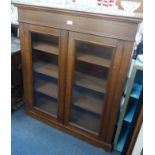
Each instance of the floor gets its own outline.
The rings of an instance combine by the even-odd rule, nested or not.
[[[119,155],[119,154],[115,152],[111,153],[106,152],[102,149],[89,144],[74,137],[49,126],[37,120],[36,120],[25,114],[23,107],[12,113],[12,138],[11,142],[12,146],[12,155]]]

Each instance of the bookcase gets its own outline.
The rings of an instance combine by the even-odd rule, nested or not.
[[[134,127],[141,108],[142,108],[142,104],[143,86],[143,64],[140,60],[136,59],[138,60],[133,60],[128,76],[128,77],[124,91],[124,94],[122,98],[120,109],[120,114],[118,122],[117,127],[116,135],[114,141],[114,148],[118,151],[123,155],[126,153],[127,149],[131,136]]]
[[[19,16],[19,21],[21,41],[24,90],[24,98],[26,113],[37,119],[73,135],[95,145],[103,148],[108,151],[112,151],[113,136],[122,93],[126,75],[129,67],[136,34],[138,26],[141,21],[141,17],[123,17],[111,15],[98,14],[71,10],[23,4],[17,4]]]

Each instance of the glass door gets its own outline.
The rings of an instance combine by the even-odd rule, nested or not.
[[[66,100],[66,106],[65,110],[66,112],[65,123],[72,127],[80,129],[83,131],[92,132],[90,133],[98,134],[100,130],[101,124],[101,120],[103,113],[105,97],[106,97],[108,79],[110,70],[115,52],[115,40],[110,39],[96,36],[77,33],[70,33],[69,36],[68,62],[67,69],[67,77]]]
[[[59,99],[60,97],[60,92],[59,88],[61,87],[59,82],[60,78],[60,73],[59,69],[60,61],[59,59],[61,59],[60,54],[60,32],[59,30],[45,27],[38,26],[34,26],[30,25],[29,28],[31,44],[32,60],[32,76],[33,82],[33,106],[32,104],[33,109],[42,113],[52,116],[52,117],[57,119],[58,117],[58,112],[60,109],[60,104],[61,104]]]
[[[46,112],[55,116],[57,115],[57,111],[58,85],[58,65],[59,45],[59,37],[57,36],[33,32],[31,33],[32,45],[32,57],[33,67],[34,87],[34,91],[35,101],[34,106]]]

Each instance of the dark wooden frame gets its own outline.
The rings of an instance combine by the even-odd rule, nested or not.
[[[107,115],[106,111],[107,111],[106,107],[103,107],[103,110],[106,109],[102,114],[101,123],[102,121],[101,125],[100,130],[98,134],[89,131],[89,132],[82,128],[77,125],[73,127],[73,124],[69,122],[71,107],[72,88],[73,78],[74,74],[75,54],[76,54],[74,49],[75,45],[73,44],[75,44],[74,40],[79,40],[87,42],[93,42],[97,44],[104,45],[111,47],[115,49],[114,51],[112,63],[109,75],[107,88],[107,92],[111,93],[110,94],[106,93],[105,101],[105,105],[110,104],[111,101],[109,100],[111,99],[114,92],[114,88],[116,84],[117,78],[114,79],[109,77],[117,77],[117,75],[121,61],[121,58],[123,50],[123,42],[120,42],[115,39],[108,38],[104,37],[100,37],[92,35],[76,33],[74,32],[70,32],[69,37],[69,42],[68,55],[69,55],[67,63],[67,77],[66,81],[67,81],[66,87],[65,114],[65,124],[67,124],[72,128],[76,128],[80,131],[91,136],[93,136],[100,139],[100,138],[103,139],[102,137],[104,133],[105,124],[103,124],[104,120],[106,121]],[[107,97],[110,96],[110,98]],[[111,92],[110,90],[111,88]]]
[[[26,112],[32,116],[50,125],[52,125],[66,132],[73,134],[73,135],[85,140],[90,143],[104,148],[104,149],[109,151],[112,150],[112,143],[116,120],[123,89],[125,82],[126,77],[130,63],[132,54],[135,37],[138,26],[142,19],[137,17],[124,17],[118,16],[87,13],[76,11],[43,7],[27,5],[17,4],[19,15],[20,30],[22,54],[23,75],[24,85],[25,98]],[[71,64],[73,64],[74,52],[71,52],[74,47],[73,39],[77,37],[77,32],[80,33],[79,37],[84,35],[85,34],[90,37],[93,41],[98,40],[97,38],[99,38],[104,42],[111,44],[115,47],[115,53],[109,75],[108,81],[107,94],[101,122],[101,128],[99,136],[92,133],[68,124],[69,112],[70,107],[70,103],[69,99],[71,95],[70,86],[72,79],[72,75],[74,68],[73,66],[70,69]],[[30,32],[35,30],[37,32],[48,33],[53,34],[54,31],[58,31],[58,34],[60,38],[59,57],[59,84],[58,95],[59,93],[58,102],[59,107],[58,114],[58,120],[41,111],[32,107],[33,103],[32,64],[31,41]],[[73,21],[74,25],[73,26],[65,24],[68,19]],[[69,54],[73,54],[71,58],[69,58]],[[67,60],[70,65],[67,66]],[[67,84],[66,81],[70,81]]]
[[[31,93],[26,95],[25,96],[25,100],[27,100],[27,105],[28,105],[26,110],[28,111],[32,110],[33,111],[37,111],[39,115],[40,114],[44,114],[46,118],[47,117],[53,120],[53,121],[57,121],[56,120],[62,123],[63,121],[63,106],[64,100],[63,100],[65,95],[64,93],[65,85],[64,87],[65,73],[66,66],[62,64],[65,64],[66,56],[66,45],[66,40],[64,36],[67,35],[66,32],[51,28],[44,27],[42,26],[38,26],[27,24],[20,24],[20,26],[21,34],[22,34],[24,30],[24,35],[21,35],[21,38],[22,41],[21,44],[24,43],[24,45],[28,45],[25,47],[29,49],[22,49],[27,51],[26,52],[22,52],[22,58],[25,60],[22,60],[23,68],[23,77],[24,81],[27,81],[26,85],[24,86],[25,92]],[[60,68],[59,66],[58,89],[58,111],[57,115],[58,114],[57,118],[53,117],[50,115],[38,109],[33,107],[34,100],[33,95],[33,84],[32,79],[33,81],[32,72],[32,59],[31,40],[31,33],[34,32],[35,32],[43,34],[47,34],[59,37],[59,42],[63,42],[61,43],[63,44],[59,45],[59,56],[58,61]],[[28,57],[29,60],[24,61],[26,60],[24,59]],[[27,73],[25,72],[26,68],[28,70]],[[26,56],[24,55],[25,53],[26,55]]]

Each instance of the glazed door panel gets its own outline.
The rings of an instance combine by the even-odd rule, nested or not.
[[[68,58],[66,87],[65,118],[65,124],[78,129],[82,132],[92,133],[90,134],[99,136],[102,129],[102,124],[103,118],[107,113],[103,114],[107,98],[110,94],[107,89],[110,84],[109,77],[112,72],[119,66],[120,60],[118,53],[116,53],[117,47],[117,40],[108,38],[90,35],[78,33],[70,32],[69,37]],[[111,79],[111,83],[116,80]],[[116,57],[119,59],[116,61]]]
[[[30,25],[24,24],[25,29],[24,33],[25,39],[23,38],[27,43],[26,46],[24,45],[22,60],[26,63],[23,68],[24,72],[25,80],[31,85],[25,87],[25,94],[29,93],[29,96],[25,96],[28,100],[29,104],[28,110],[32,110],[36,112],[41,115],[45,115],[50,117],[56,120],[63,120],[63,108],[64,100],[63,102],[64,94],[61,92],[64,88],[64,76],[62,72],[65,68],[65,66],[60,67],[62,64],[66,55],[64,47],[59,43],[64,41],[61,36],[64,32],[56,29],[39,26]],[[25,61],[29,58],[29,62]],[[26,88],[29,87],[29,90]],[[25,72],[27,69],[27,73]]]

